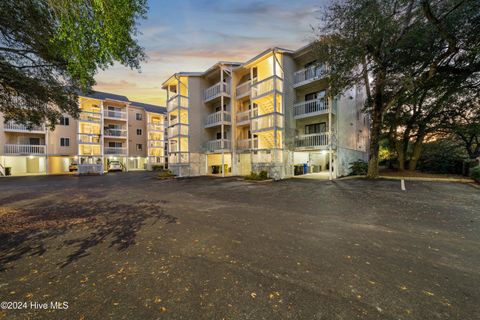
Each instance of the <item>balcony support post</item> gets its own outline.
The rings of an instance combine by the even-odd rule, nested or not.
[[[333,180],[332,163],[333,161],[332,156],[332,104],[334,103],[329,103],[328,110],[328,123],[329,128],[328,132],[328,136],[329,158],[329,180]]]
[[[47,129],[47,131],[45,135],[45,175],[49,174],[48,173],[48,147],[49,131],[51,131]]]
[[[272,55],[273,63],[273,79],[272,77],[273,85],[273,95],[274,93],[273,102],[273,120],[274,144],[273,148],[274,154],[274,166],[277,162],[277,92],[276,71],[276,50],[273,50],[273,57]]]
[[[222,94],[220,98],[221,100],[221,139],[222,159],[222,169],[221,167],[222,173],[222,177],[226,176],[225,175],[224,170],[224,112],[225,114],[224,107],[224,95]],[[224,82],[224,75],[223,66],[221,66],[220,69],[221,74],[220,77],[221,88],[223,88]]]

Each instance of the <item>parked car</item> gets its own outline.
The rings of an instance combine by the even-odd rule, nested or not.
[[[71,163],[69,166],[69,172],[79,171],[78,170],[78,164],[76,163]]]
[[[108,171],[121,171],[123,170],[122,165],[120,162],[120,161],[115,160],[108,162]]]

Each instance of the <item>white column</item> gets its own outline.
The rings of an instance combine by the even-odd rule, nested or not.
[[[329,128],[328,132],[329,146],[329,180],[331,180],[333,179],[332,170],[332,144],[332,110],[333,98],[326,98],[330,100],[328,111],[328,124]]]
[[[45,140],[45,175],[49,174],[48,173],[48,147],[49,131],[51,131],[47,128],[46,127]]]
[[[103,101],[101,101],[100,108],[101,117],[100,128],[100,147],[101,157],[102,171],[101,173],[102,175],[105,170],[104,165],[105,164],[104,160],[104,106]]]
[[[220,84],[221,102],[221,143],[222,161],[222,165],[221,169],[223,178],[225,176],[224,169],[224,118],[224,101],[223,88],[224,82],[223,84],[224,79],[224,75],[223,66],[221,66],[220,69],[221,74],[220,76],[220,80],[221,86]]]
[[[273,122],[274,128],[273,126],[274,138],[274,165],[276,165],[277,159],[277,111],[276,107],[277,99],[277,92],[276,71],[276,53],[274,49],[272,58],[273,60],[273,79],[272,77],[273,85],[273,92],[274,96],[273,100],[274,110],[273,118],[274,124]]]

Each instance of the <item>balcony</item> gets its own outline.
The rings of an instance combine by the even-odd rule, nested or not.
[[[169,164],[188,164],[189,158],[188,152],[182,152],[170,151],[169,154],[168,160]]]
[[[5,123],[4,127],[4,131],[9,132],[20,132],[39,133],[44,134],[45,132],[45,125],[28,127],[28,126],[22,124],[18,124],[13,121],[9,121]]]
[[[78,136],[78,143],[80,144],[84,144],[99,145],[101,142],[100,138],[100,134],[93,134],[79,133]]]
[[[127,138],[128,133],[126,129],[107,128],[104,131],[104,137],[107,138]]]
[[[251,130],[253,132],[271,130],[275,127],[279,128],[283,128],[283,115],[281,114],[276,114],[276,124],[275,121],[275,114],[271,113],[265,115],[261,115],[252,119]]]
[[[329,144],[329,133],[325,132],[326,133],[318,133],[302,135],[295,137],[295,147],[301,149],[312,149],[310,148],[319,149],[324,149],[328,148]],[[336,137],[332,135],[333,139]]]
[[[315,65],[296,71],[294,74],[294,87],[299,87],[324,78],[326,76],[327,70],[324,66],[319,65]]]
[[[188,136],[189,132],[188,127],[189,126],[185,125],[178,124],[168,128],[168,137],[171,138],[177,136]]]
[[[105,147],[104,150],[104,154],[107,155],[126,155],[127,153],[127,148],[121,147]]]
[[[249,81],[246,82],[241,84],[236,87],[236,98],[239,99],[248,96],[250,96],[251,90],[251,82]]]
[[[294,118],[296,119],[307,118],[305,117],[315,116],[323,114],[328,114],[329,110],[328,100],[324,99],[319,99],[315,100],[312,100],[301,102],[294,104]]]
[[[232,124],[231,123],[231,116],[229,112],[223,111],[219,111],[208,115],[205,122],[205,126],[203,127],[208,128],[218,126],[223,124],[228,125]]]
[[[167,102],[167,112],[170,112],[178,108],[188,109],[188,97],[179,95],[177,94],[169,99]]]
[[[82,111],[79,116],[79,121],[85,122],[96,123],[101,123],[101,113],[94,112],[88,111]]]
[[[127,113],[123,111],[109,110],[104,110],[104,118],[108,119],[121,120],[127,120]]]
[[[251,98],[254,99],[270,94],[274,92],[279,92],[281,93],[283,89],[283,80],[277,76],[272,76],[270,77],[265,79],[258,82],[252,84],[251,89]]]
[[[257,149],[258,147],[258,138],[255,138],[251,139],[243,139],[237,140],[237,150],[250,150]]]
[[[32,145],[12,144],[5,144],[4,146],[4,150],[5,154],[16,155],[45,155],[46,153],[46,146],[44,145]]]
[[[219,82],[214,85],[204,90],[204,102],[207,102],[215,99],[224,95],[229,97],[230,95],[230,83],[228,82]]]
[[[231,146],[231,144],[230,140],[226,139],[220,139],[218,140],[213,140],[207,141],[206,146],[205,148],[207,152],[220,152],[223,150],[230,150]]]
[[[158,131],[162,132],[164,131],[164,127],[163,123],[162,123],[151,122],[147,123],[147,131]]]
[[[164,148],[164,141],[162,140],[151,140],[149,139],[147,143],[148,147],[151,148]]]

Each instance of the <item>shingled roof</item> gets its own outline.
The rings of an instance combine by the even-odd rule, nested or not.
[[[166,113],[166,108],[162,106],[155,105],[131,101],[131,105],[143,108],[146,112],[158,113],[162,113],[162,114]]]
[[[125,96],[109,93],[97,91],[93,91],[89,93],[80,93],[79,95],[96,99],[103,100],[107,99],[120,101],[129,102],[131,101]]]

